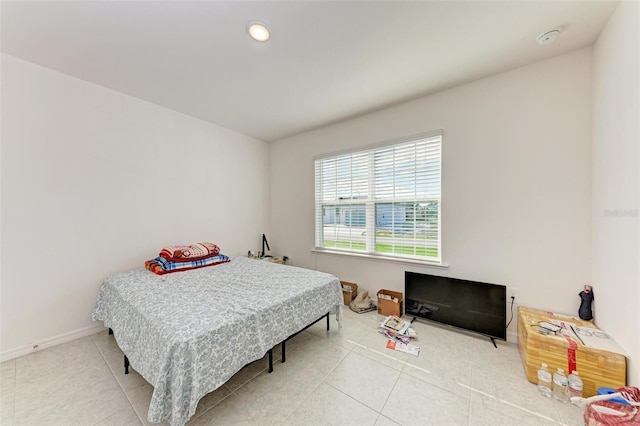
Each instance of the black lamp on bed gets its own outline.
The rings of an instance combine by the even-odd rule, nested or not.
[[[267,249],[267,250],[271,251],[265,234],[262,234],[262,257],[272,257],[265,254],[265,244]]]

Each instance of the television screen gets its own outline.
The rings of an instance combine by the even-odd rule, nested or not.
[[[405,271],[405,315],[426,319],[447,325],[478,333],[501,340],[506,340],[506,286],[446,277],[423,274]]]

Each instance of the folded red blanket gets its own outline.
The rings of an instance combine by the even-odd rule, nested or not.
[[[216,244],[205,242],[193,244],[186,246],[167,246],[163,247],[159,254],[166,259],[177,262],[204,259],[209,257],[218,255],[220,253],[220,249]]]

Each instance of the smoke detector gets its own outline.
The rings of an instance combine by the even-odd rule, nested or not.
[[[553,43],[557,37],[560,33],[560,29],[554,29],[543,33],[537,37],[537,42],[541,45],[547,45]]]

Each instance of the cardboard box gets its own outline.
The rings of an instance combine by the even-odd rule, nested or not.
[[[339,281],[342,287],[343,299],[345,305],[348,305],[356,298],[358,291],[357,292],[358,284],[344,281]]]
[[[400,317],[403,315],[403,294],[400,292],[390,291],[392,290],[380,289],[377,294],[377,298],[378,314],[386,316],[393,315]]]
[[[518,346],[527,378],[532,383],[537,384],[537,371],[542,363],[546,363],[551,374],[561,367],[568,376],[569,358],[575,356],[575,362],[576,368],[583,382],[583,398],[597,395],[598,388],[603,387],[616,388],[625,386],[626,378],[626,357],[621,354],[586,347],[579,342],[575,342],[577,347],[570,352],[570,345],[567,339],[562,336],[551,334],[544,335],[539,332],[539,322],[553,319],[569,321],[581,327],[593,327],[594,331],[599,329],[591,323],[574,318],[569,319],[548,312],[525,307],[519,307],[518,314]]]

